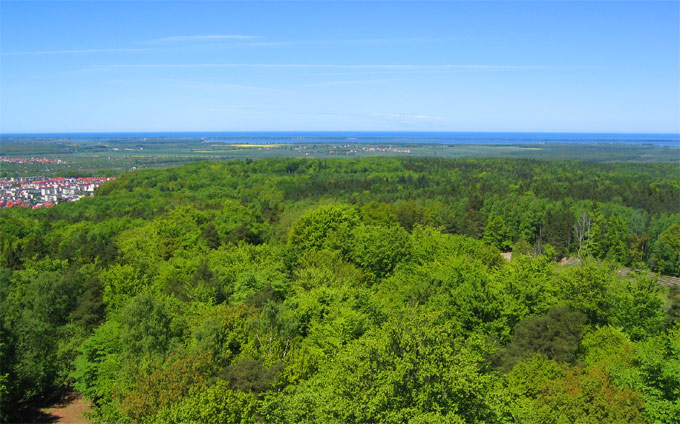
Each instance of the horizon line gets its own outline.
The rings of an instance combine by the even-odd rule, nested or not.
[[[136,131],[132,130],[124,131],[80,131],[54,131],[32,132],[10,132],[0,131],[0,137],[19,135],[52,135],[85,134],[168,134],[179,133],[192,134],[215,133],[329,133],[389,133],[402,134],[406,133],[431,134],[505,134],[509,133],[514,134],[554,134],[621,135],[657,135],[676,136],[680,138],[680,132],[623,132],[615,131],[611,132],[599,131],[557,131],[553,130],[545,131],[502,131],[498,130],[492,131],[466,130],[165,130],[161,131],[143,130]]]

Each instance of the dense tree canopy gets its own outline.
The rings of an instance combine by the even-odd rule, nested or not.
[[[658,285],[655,273],[680,276],[680,184],[677,166],[503,160],[370,159],[356,160],[275,160],[190,163],[174,169],[134,171],[102,186],[95,197],[43,210],[3,210],[0,214],[0,421],[22,421],[31,405],[62,390],[77,390],[93,402],[96,420],[103,422],[388,422],[437,423],[470,422],[680,422],[680,351],[676,293]],[[501,251],[512,252],[512,260],[503,259]]]

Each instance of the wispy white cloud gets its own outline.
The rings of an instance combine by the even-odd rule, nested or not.
[[[383,38],[361,39],[349,39],[327,40],[307,40],[298,42],[301,44],[319,44],[323,45],[328,44],[378,44],[401,43],[435,43],[452,41],[458,39],[457,37],[394,37],[392,38]]]
[[[135,69],[170,69],[175,68],[179,69],[214,68],[255,68],[265,69],[269,68],[278,69],[317,69],[324,70],[328,69],[347,70],[373,70],[406,71],[447,70],[526,70],[559,69],[551,66],[515,65],[493,65],[471,64],[447,64],[431,65],[409,64],[322,64],[300,63],[211,63],[177,64],[114,64],[95,66],[83,70],[91,70],[122,69],[126,68]]]
[[[157,39],[137,42],[136,45],[146,45],[150,47],[109,48],[73,49],[60,49],[50,50],[28,51],[0,52],[0,54],[7,56],[29,56],[52,55],[78,55],[99,54],[122,53],[139,53],[169,49],[173,43],[187,43],[207,41],[233,41],[239,43],[235,45],[239,47],[248,46],[274,46],[282,43],[271,42],[253,41],[260,39],[260,36],[244,35],[193,35],[191,36],[177,36],[165,37]]]
[[[303,87],[326,87],[333,86],[356,85],[366,84],[383,83],[401,81],[406,80],[403,78],[378,78],[374,79],[350,80],[344,80],[326,81],[318,83],[312,83],[303,85]]]
[[[24,56],[57,55],[79,55],[96,54],[119,53],[132,53],[147,52],[151,50],[147,48],[103,48],[99,49],[76,49],[54,50],[30,51],[0,52],[0,54],[8,56]]]
[[[287,92],[284,89],[277,88],[230,83],[211,82],[187,80],[165,80],[169,82],[187,89],[195,90],[216,91],[226,91],[233,92],[231,91],[246,92],[256,94],[260,93],[264,94],[273,93],[278,93]]]
[[[172,36],[164,37],[156,39],[137,42],[140,44],[154,44],[173,43],[182,42],[180,43],[191,42],[216,41],[233,40],[240,41],[261,39],[261,36],[230,34],[228,35],[194,35]]]
[[[441,122],[445,120],[443,117],[439,116],[430,115],[422,114],[416,114],[394,113],[393,113],[379,115],[382,117],[390,119],[395,119],[401,121],[419,121],[423,122],[426,121],[437,122]]]
[[[365,39],[325,40],[272,41],[263,40],[262,36],[252,35],[228,34],[226,35],[192,35],[170,36],[149,40],[139,41],[133,44],[149,46],[136,48],[102,48],[80,49],[62,49],[30,51],[0,52],[0,54],[8,56],[57,55],[77,55],[119,53],[134,53],[154,51],[160,48],[166,49],[175,48],[180,45],[184,48],[209,42],[228,42],[217,45],[212,43],[211,48],[275,47],[310,45],[362,44],[400,43],[423,42],[440,42],[452,40],[454,38],[387,38]]]
[[[9,56],[32,56],[55,55],[79,55],[102,54],[125,53],[143,53],[163,51],[177,51],[178,49],[189,50],[192,46],[181,45],[181,47],[177,46],[172,47],[159,43],[151,48],[152,43],[143,42],[138,44],[143,44],[151,47],[124,48],[107,48],[85,49],[72,49],[52,50],[28,51],[0,52],[0,55]],[[235,48],[248,47],[270,47],[288,44],[284,42],[263,42],[257,41],[251,42],[244,40],[244,41],[231,44],[223,47],[231,47]]]
[[[283,46],[306,45],[325,45],[348,44],[377,44],[400,43],[425,43],[442,42],[454,40],[456,38],[450,37],[443,38],[427,37],[410,37],[388,38],[358,39],[318,40],[289,40],[267,41],[259,41],[265,37],[252,35],[189,35],[187,36],[172,36],[138,42],[137,44],[160,44],[164,43],[216,41],[242,41],[244,46]]]

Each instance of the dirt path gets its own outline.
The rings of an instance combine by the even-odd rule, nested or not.
[[[43,418],[42,422],[66,424],[85,424],[89,422],[83,414],[83,413],[92,411],[89,402],[85,399],[81,398],[79,394],[75,393],[71,393],[63,398],[51,407],[41,409],[40,411]]]
[[[680,286],[680,278],[666,275],[658,275],[657,279],[658,279],[659,284],[670,287],[675,286]],[[641,272],[638,270],[634,270],[630,268],[626,267],[621,267],[617,272],[619,275],[626,276],[632,273]],[[647,271],[647,275],[653,278],[656,274]]]

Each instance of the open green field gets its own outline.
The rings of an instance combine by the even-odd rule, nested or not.
[[[635,145],[627,144],[582,144],[556,143],[503,145],[481,144],[417,144],[399,143],[371,144],[340,142],[336,143],[250,144],[229,144],[195,138],[103,138],[88,140],[73,140],[65,138],[18,138],[4,137],[0,146],[0,157],[61,159],[64,163],[30,164],[3,162],[0,168],[0,178],[36,175],[42,174],[60,176],[109,176],[140,168],[165,168],[196,160],[221,160],[275,158],[355,158],[380,156],[393,157],[480,158],[519,158],[545,160],[574,160],[606,162],[680,163],[680,146]]]

